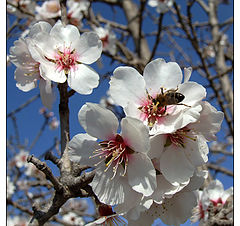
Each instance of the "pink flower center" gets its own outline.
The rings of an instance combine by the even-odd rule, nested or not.
[[[108,45],[109,41],[109,37],[107,34],[106,36],[101,38],[101,40],[103,44],[103,48],[104,48]]]
[[[100,163],[104,161],[106,167],[105,172],[111,167],[109,166],[113,166],[113,177],[111,178],[114,178],[117,172],[119,165],[122,165],[124,172],[122,176],[124,176],[126,173],[129,159],[129,155],[133,153],[134,151],[129,147],[127,145],[119,134],[117,134],[114,139],[109,140],[100,142],[99,145],[102,147],[94,151],[95,156],[91,156],[91,158],[99,156],[98,157],[103,160],[94,165],[96,166],[100,164]]]
[[[70,47],[64,47],[64,48],[63,52],[58,49],[57,52],[54,57],[55,57],[55,60],[51,60],[49,61],[53,61],[56,65],[57,70],[61,71],[64,70],[64,73],[67,74],[68,74],[71,69],[74,70],[78,69],[77,68],[77,64],[79,64],[81,63],[77,61],[79,57],[79,56],[75,51],[75,49],[71,50]]]
[[[162,88],[162,93],[156,95],[156,97],[153,97],[148,94],[148,97],[144,104],[138,108],[141,112],[141,118],[148,121],[148,125],[151,127],[156,123],[160,124],[166,115],[170,114],[174,109],[174,105],[178,104],[173,101],[174,95],[172,98],[172,94],[169,92],[163,93],[163,89]]]
[[[221,198],[216,199],[218,200],[211,200],[211,201],[215,207],[216,206],[219,204],[222,204],[220,205],[224,204],[224,203]]]
[[[169,134],[165,135],[167,136],[166,142],[164,146],[165,147],[167,147],[171,145],[172,144],[179,147],[185,148],[186,140],[187,139],[189,139],[193,141],[196,141],[196,136],[194,136],[193,131],[192,131],[186,127],[184,127],[182,128],[177,130],[176,132]]]

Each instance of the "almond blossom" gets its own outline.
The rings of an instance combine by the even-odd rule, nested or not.
[[[202,109],[200,102],[206,95],[205,89],[197,83],[188,81],[191,74],[191,68],[186,68],[184,71],[185,75],[183,84],[181,83],[183,78],[181,70],[177,63],[173,62],[166,63],[163,59],[156,59],[147,64],[142,75],[138,71],[131,67],[123,66],[117,68],[113,73],[114,74],[111,78],[109,91],[112,98],[115,103],[123,107],[126,115],[137,118],[143,121],[145,125],[150,126],[150,135],[169,133],[176,131],[178,129],[183,127],[192,122],[196,122],[200,115],[199,113]]]
[[[149,0],[148,3],[149,6],[153,7],[157,7],[157,9],[156,9],[158,13],[165,13],[170,9],[168,8],[172,7],[174,0]]]
[[[202,102],[202,110],[200,114],[200,117],[197,122],[191,123],[184,127],[179,129],[173,133],[161,134],[151,137],[150,141],[151,143],[151,149],[149,153],[150,158],[155,158],[159,159],[160,170],[164,177],[172,184],[176,182],[183,183],[187,181],[193,175],[195,168],[202,165],[207,162],[208,158],[207,155],[209,151],[208,146],[206,142],[211,140],[216,139],[215,134],[219,131],[224,117],[222,112],[218,111],[212,106],[207,102]]]
[[[88,0],[68,0],[67,2],[67,6],[70,8],[74,8],[79,10],[80,11],[85,11],[89,8],[90,4],[90,1]]]
[[[54,82],[63,83],[67,80],[69,86],[80,94],[91,94],[93,89],[97,87],[99,83],[99,75],[90,67],[85,64],[93,64],[100,56],[102,51],[102,44],[96,33],[92,32],[87,32],[80,36],[78,29],[72,25],[68,25],[64,26],[60,20],[51,28],[50,33],[44,32],[38,32],[29,43],[29,49],[33,58],[40,63],[39,67],[41,75]]]
[[[25,149],[21,149],[18,154],[14,157],[14,161],[15,165],[19,168],[23,167],[27,167],[28,166],[27,159],[27,158],[29,154],[29,152],[24,150]]]
[[[203,189],[203,191],[196,191],[196,192],[198,199],[198,204],[196,208],[195,208],[193,212],[193,216],[191,217],[191,221],[194,222],[200,221],[200,225],[207,221],[209,215],[208,210],[209,205],[212,203],[214,207],[223,207],[227,200],[232,194],[233,196],[233,187],[228,188],[230,189],[224,190],[223,184],[218,180],[215,180],[210,182],[208,186]],[[227,216],[230,220],[232,217],[233,213],[232,212],[227,215]]]
[[[28,47],[28,43],[34,36],[34,31],[37,30],[44,32],[48,32],[49,28],[45,22],[40,22],[42,23],[35,24],[29,32],[29,36],[25,38],[21,38],[14,42],[14,46],[10,47],[10,59],[13,64],[17,67],[14,74],[14,77],[17,82],[16,85],[21,91],[27,92],[37,87],[37,83],[39,80],[39,86],[41,99],[44,106],[45,106],[50,110],[55,99],[54,95],[52,90],[51,81],[45,77],[42,77],[39,70],[39,62],[35,61],[32,57],[29,51]]]
[[[55,18],[61,16],[61,10],[59,2],[59,0],[47,0],[49,1],[44,1],[42,5],[40,6],[37,5],[35,9],[37,13],[36,17],[38,18],[36,19],[44,19]]]
[[[108,51],[110,54],[115,55],[116,53],[116,36],[113,32],[110,27],[111,26],[107,24],[104,28],[102,27],[95,27],[94,30],[97,33],[101,40],[103,44],[103,50]]]
[[[146,196],[151,195],[156,187],[156,173],[153,165],[147,154],[150,148],[149,135],[148,129],[141,121],[134,118],[127,117],[121,120],[121,134],[117,133],[119,125],[118,120],[111,111],[101,107],[97,104],[87,103],[80,109],[78,116],[80,123],[88,134],[76,134],[69,143],[69,152],[70,160],[92,166],[96,168],[96,172],[91,185],[94,192],[102,203],[113,205],[125,202],[130,202],[136,199],[141,194]],[[100,141],[96,142],[98,138]]]

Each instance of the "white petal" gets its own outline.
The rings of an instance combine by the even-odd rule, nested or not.
[[[161,205],[159,205],[159,209],[158,210],[160,219],[166,224],[169,225],[179,225],[184,223],[192,214],[192,210],[197,204],[196,196],[195,196],[193,192],[181,192],[177,194],[172,198],[170,199],[165,199],[164,203]]]
[[[79,61],[82,63],[87,64],[91,64],[99,59],[101,55],[102,51],[102,43],[98,35],[94,32],[86,32],[81,35],[79,42],[76,46],[77,53],[79,54]]]
[[[190,67],[186,68],[184,68],[184,83],[189,81],[190,77],[192,73],[192,68]]]
[[[45,80],[41,78],[39,82],[39,86],[40,92],[41,100],[44,106],[48,108],[50,110],[52,109],[52,105],[55,100],[55,97],[53,91],[52,93],[51,81],[49,80]]]
[[[181,83],[182,79],[182,73],[181,69],[177,63],[173,62],[166,63],[163,59],[156,59],[147,64],[144,70],[143,76],[146,83],[147,90],[148,90],[151,95],[154,95],[161,92],[161,87],[163,87],[167,89],[174,89]]]
[[[36,61],[41,62],[41,58],[44,59],[45,59],[45,55],[46,56],[51,59],[54,59],[54,56],[56,48],[56,40],[47,33],[45,32],[42,32],[35,34],[32,38],[28,38],[26,39],[28,46],[30,52],[32,56]],[[40,53],[41,57],[40,57],[35,53],[33,51]]]
[[[152,127],[150,131],[150,135],[164,134],[169,133],[175,132],[177,129],[182,128],[183,116],[183,112],[180,111],[175,114],[170,114],[162,117],[160,123],[155,123],[153,127]]]
[[[149,153],[148,151],[148,155],[151,159],[156,158],[160,158],[161,155],[164,148],[164,146],[166,142],[166,136],[164,135],[157,135],[155,136],[151,136],[150,141],[150,145],[151,147]]]
[[[131,101],[139,105],[145,100],[147,99],[147,96],[145,88],[145,82],[143,78],[140,73],[136,70],[134,68],[125,66],[121,66],[114,70],[113,74],[115,75],[111,77],[109,92],[115,103],[124,107]]]
[[[119,214],[125,214],[130,211],[132,210],[130,209],[138,209],[137,206],[140,203],[143,196],[143,195],[139,193],[134,191],[134,193],[132,193],[132,195],[128,197],[128,198],[125,203],[119,204],[115,207],[114,206],[114,211]]]
[[[27,92],[31,90],[37,86],[37,80],[38,76],[36,74],[30,75],[25,75],[25,73],[29,73],[29,71],[24,69],[16,68],[15,72],[14,77],[17,82],[16,86],[21,90],[25,92]]]
[[[100,147],[98,145],[98,144],[96,141],[97,139],[87,134],[76,134],[70,141],[68,147],[69,148],[68,153],[69,157],[71,161],[92,166],[100,160],[96,158],[88,158],[93,155],[93,151]]]
[[[140,216],[137,220],[128,219],[128,225],[131,226],[148,226],[153,225],[155,219],[151,213],[148,212],[150,211],[144,211],[146,212],[142,212]]]
[[[198,122],[191,125],[190,126],[202,134],[208,141],[212,140],[216,140],[216,138],[215,134],[220,130],[222,121],[223,121],[224,117],[224,116],[223,112],[218,111],[211,105],[207,102],[205,101],[201,103],[203,108],[200,114],[200,118],[199,118]]]
[[[68,77],[68,85],[73,89],[79,93],[82,94],[91,94],[93,90],[93,88],[95,88],[98,86],[99,82],[99,76],[96,71],[94,71],[91,67],[87,67],[89,66],[83,64],[79,64],[77,70],[78,71],[71,71]]]
[[[131,101],[130,103],[129,101],[125,108],[123,109],[125,114],[128,116],[139,119],[142,121],[146,120],[145,119],[145,115],[143,118],[142,112],[138,109],[139,105],[138,105],[134,102]],[[146,124],[147,126],[147,123]]]
[[[60,83],[64,83],[65,82],[67,78],[64,72],[65,71],[57,71],[55,64],[50,62],[44,61],[46,62],[42,62],[39,67],[41,76],[45,77],[50,80],[56,82]]]
[[[165,149],[165,150],[162,154],[160,161],[160,168],[162,173],[167,180],[171,183],[177,182],[179,183],[183,183],[187,181],[193,174],[195,168],[194,167],[189,161],[186,157],[182,148],[174,148],[170,147]]]
[[[156,180],[157,178],[157,187],[151,197],[152,197],[155,203],[161,204],[163,202],[166,192],[168,195],[168,197],[173,195],[177,192],[181,190],[183,187],[179,186],[181,185],[175,186],[173,185],[166,180],[163,175],[157,175]]]
[[[10,56],[10,60],[16,67],[27,68],[33,69],[31,68],[37,63],[32,57],[28,49],[27,41],[21,38],[14,42],[14,47],[13,45],[10,49],[10,53],[9,58]]]
[[[178,87],[178,91],[176,92],[179,92],[185,96],[184,100],[180,103],[188,104],[186,105],[192,106],[206,97],[206,89],[201,85],[195,82],[188,82],[181,84]]]
[[[150,159],[144,154],[139,153],[137,154],[132,154],[129,159],[128,171],[128,182],[132,187],[134,190],[144,195],[145,196],[149,196],[152,194],[156,187],[156,172]]]
[[[111,180],[112,175],[112,171],[108,170],[105,173],[104,170],[105,168],[101,169],[97,169],[93,180],[90,185],[91,185],[94,192],[97,196],[100,201],[106,204],[111,205],[115,205],[123,203],[128,201],[135,197],[136,192],[132,190],[127,181],[126,177],[119,176],[118,174],[112,179]]]
[[[142,121],[139,120],[134,118],[129,117],[125,117],[127,118],[122,119],[121,124],[121,130],[122,130],[121,134],[123,138],[125,143],[136,152],[139,152],[146,153],[149,151],[150,147],[149,132],[148,127],[143,124]]]
[[[230,187],[230,188],[224,191],[222,195],[222,199],[224,203],[225,202],[229,196],[233,195],[233,187]]]
[[[31,27],[29,32],[28,37],[32,37],[31,38],[38,33],[43,32],[49,33],[52,27],[48,22],[42,21],[40,21],[36,23]]]
[[[207,155],[209,151],[208,146],[205,140],[198,136],[196,141],[188,140],[186,141],[186,145],[183,149],[186,156],[192,164],[193,165],[197,167],[202,165],[208,161],[208,159]]]
[[[75,46],[74,47],[75,42],[79,42],[80,38],[80,34],[78,29],[76,26],[72,25],[66,25],[65,28],[60,20],[58,20],[58,21],[53,27],[50,32],[50,35],[58,41],[59,42],[55,45],[63,45],[63,44],[67,47],[71,46],[72,47],[74,48]]]
[[[208,171],[206,170],[197,170],[193,173],[195,174],[191,177],[189,184],[182,190],[185,191],[193,191],[199,189],[203,184],[208,175]]]
[[[129,221],[130,219],[135,221],[139,219],[140,216],[141,218],[142,213],[147,211],[151,206],[153,203],[153,201],[151,197],[142,197],[142,199],[137,202],[139,203],[135,203],[134,207],[132,208],[128,211],[127,212],[125,216]],[[132,225],[131,223],[130,225]]]
[[[149,0],[148,3],[149,6],[154,7],[158,6],[158,0]]]
[[[200,113],[202,109],[202,107],[200,103],[195,106],[190,107],[178,106],[177,107],[178,109],[182,108],[183,110],[182,111],[180,128],[179,126],[177,129],[182,128],[187,125],[191,123],[193,123],[197,122],[197,121],[200,117]],[[184,107],[186,109],[183,109]]]
[[[97,104],[89,103],[85,103],[87,104],[83,105],[78,114],[78,118],[81,125],[89,135],[103,140],[107,140],[112,139],[115,135],[117,131],[118,125],[118,120],[117,118],[111,111],[104,108]]]
[[[224,188],[222,183],[220,181],[216,179],[215,181],[211,181],[207,188],[206,189],[208,199],[215,200],[219,199],[218,198],[222,197],[223,191],[224,193]]]

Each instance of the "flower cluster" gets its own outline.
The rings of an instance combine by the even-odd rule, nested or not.
[[[86,102],[81,108],[78,114],[79,122],[86,132],[74,136],[68,144],[68,155],[70,160],[77,163],[87,165],[95,169],[95,175],[90,185],[100,203],[98,207],[100,218],[88,225],[106,224],[112,225],[124,222],[120,216],[124,216],[128,221],[130,225],[150,225],[156,218],[160,218],[167,225],[178,225],[183,223],[192,215],[192,210],[197,204],[196,192],[202,185],[208,174],[199,168],[208,161],[208,142],[216,139],[216,134],[220,129],[223,118],[223,113],[216,110],[211,104],[204,100],[206,93],[205,88],[199,84],[190,80],[192,68],[184,68],[184,77],[182,71],[177,62],[167,62],[159,58],[148,63],[145,67],[142,75],[134,68],[127,66],[121,66],[115,69],[109,83],[109,99],[111,103],[122,107],[125,115],[120,121],[112,111],[99,104]],[[109,51],[112,55],[116,54],[115,36],[108,26],[95,28],[95,32],[87,32],[81,35],[77,27],[73,25],[64,26],[60,20],[53,26],[46,22],[38,22],[31,27],[27,36],[16,41],[10,51],[10,61],[16,65],[15,77],[18,88],[24,91],[28,91],[36,87],[38,81],[43,104],[50,109],[54,99],[52,88],[54,83],[67,83],[69,87],[81,94],[90,94],[99,85],[99,75],[88,65],[94,63],[100,58],[102,50]],[[48,1],[38,8],[38,13],[44,17],[44,11],[51,11],[52,14],[46,14],[51,18],[58,17],[60,8],[57,1]],[[26,160],[27,152],[21,151],[15,158],[15,163],[18,168],[26,167]],[[83,220],[71,212],[66,216],[66,221],[80,225],[84,224]],[[208,197],[201,201],[204,212],[212,199]],[[80,2],[68,1],[69,6],[83,9],[79,6]],[[164,4],[170,6],[172,1],[157,1],[159,7]],[[53,118],[50,125],[53,129],[58,126],[57,119]],[[29,176],[36,175],[34,169],[30,169],[26,172]],[[41,110],[46,118],[54,115],[47,115],[45,110]],[[211,189],[207,188],[204,194]]]
[[[142,76],[135,68],[124,66],[118,67],[113,73],[110,82],[109,94],[114,103],[122,107],[126,116],[119,124],[117,117],[109,110],[97,104],[87,103],[81,107],[78,117],[80,123],[87,133],[75,135],[69,143],[69,156],[72,161],[91,166],[96,170],[91,186],[101,203],[112,206],[116,205],[115,212],[125,216],[132,225],[148,225],[159,217],[164,223],[177,225],[185,222],[192,215],[192,210],[197,204],[197,199],[194,192],[201,187],[206,177],[206,172],[197,169],[208,161],[208,147],[207,142],[216,139],[215,135],[220,129],[223,118],[223,113],[218,111],[211,105],[203,100],[206,96],[206,91],[204,87],[195,82],[189,81],[192,72],[191,68],[184,68],[184,79],[180,68],[177,63],[173,62],[166,63],[163,59],[156,59],[146,65]],[[179,208],[183,209],[179,214]]]
[[[99,75],[91,68],[86,64],[92,64],[100,57],[102,50],[102,43],[98,36],[95,32],[87,32],[80,36],[78,29],[73,25],[64,26],[60,20],[52,27],[49,23],[41,21],[32,26],[27,37],[15,41],[14,45],[10,50],[10,61],[15,64],[17,68],[15,72],[15,78],[17,82],[17,87],[24,91],[29,91],[37,86],[37,82],[39,79],[39,85],[42,102],[47,108],[51,108],[54,99],[51,82],[63,83],[67,80],[69,87],[81,94],[91,94],[93,89],[97,87],[99,83]]]

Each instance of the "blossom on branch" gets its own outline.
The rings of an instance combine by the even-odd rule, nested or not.
[[[107,51],[111,54],[114,55],[116,54],[116,36],[111,29],[110,25],[106,25],[103,29],[103,27],[95,27],[94,30],[97,33],[101,40],[103,44],[103,50]]]
[[[163,59],[156,59],[147,64],[142,75],[135,68],[124,66],[119,67],[112,73],[114,74],[111,78],[109,91],[111,96],[115,103],[123,107],[126,115],[137,118],[143,121],[145,125],[150,126],[150,135],[170,133],[182,128],[188,124],[194,122],[196,122],[200,115],[199,113],[202,109],[200,102],[206,95],[205,89],[197,83],[188,81],[191,74],[191,67],[184,70],[185,75],[183,84],[181,83],[183,78],[181,69],[177,63],[173,62],[166,63]]]
[[[21,91],[27,92],[37,87],[37,83],[39,80],[39,86],[40,94],[43,105],[50,109],[52,108],[52,105],[55,99],[52,89],[52,85],[50,80],[45,77],[41,75],[39,68],[39,62],[33,59],[28,47],[28,44],[34,36],[36,30],[40,32],[49,32],[49,28],[46,22],[43,22],[36,24],[30,29],[28,37],[24,39],[21,38],[14,42],[14,46],[10,47],[10,59],[13,64],[17,67],[15,71],[14,77],[17,82],[16,85]]]
[[[34,59],[41,64],[39,66],[41,76],[45,77],[54,82],[63,83],[67,80],[69,86],[80,94],[91,94],[93,89],[97,87],[99,83],[99,75],[90,67],[85,64],[93,64],[101,55],[102,49],[102,44],[97,34],[93,32],[87,32],[80,36],[78,29],[72,25],[68,25],[64,26],[60,20],[51,28],[49,33],[45,32],[38,32],[29,43],[29,49]]]
[[[61,10],[59,2],[59,0],[47,0],[49,1],[44,1],[42,5],[40,6],[37,5],[35,9],[37,13],[36,18],[39,19],[46,19],[60,17],[61,15]]]
[[[92,103],[86,103],[80,110],[78,116],[80,123],[87,133],[75,135],[69,143],[69,152],[70,160],[88,165],[96,168],[96,172],[91,185],[94,192],[98,197],[100,201],[106,204],[113,205],[134,200],[141,194],[147,196],[151,195],[156,187],[156,173],[153,165],[147,154],[150,148],[149,135],[149,130],[141,121],[134,118],[128,117],[121,120],[121,134],[117,133],[119,124],[117,118],[111,111]],[[98,143],[97,139],[101,140]]]

